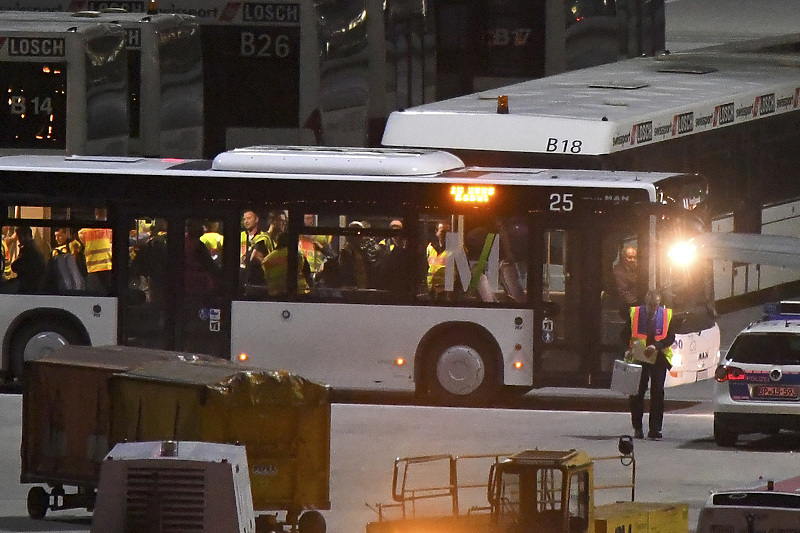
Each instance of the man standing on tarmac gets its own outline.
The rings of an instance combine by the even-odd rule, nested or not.
[[[644,438],[643,429],[644,397],[650,383],[649,439],[662,439],[662,427],[664,408],[664,386],[667,372],[671,367],[672,352],[671,347],[675,340],[675,335],[671,328],[672,310],[662,306],[660,294],[653,289],[647,292],[645,305],[630,308],[630,320],[626,334],[630,348],[626,354],[626,360],[633,359],[643,367],[637,394],[629,396],[631,418],[635,438]],[[643,345],[644,349],[636,349]]]

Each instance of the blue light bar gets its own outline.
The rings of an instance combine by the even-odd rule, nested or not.
[[[764,304],[764,311],[765,319],[772,320],[795,319],[800,320],[800,301],[781,301],[779,302],[772,302]]]

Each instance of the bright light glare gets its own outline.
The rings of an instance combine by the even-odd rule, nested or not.
[[[687,266],[695,260],[696,256],[696,245],[690,242],[676,243],[669,251],[668,255],[673,263],[679,266]]]
[[[395,359],[395,364],[398,366],[402,366],[406,363],[405,362],[404,358],[400,357],[399,357]]]
[[[514,364],[514,368],[517,369],[521,369],[523,365],[524,364],[520,361],[515,361]]]
[[[238,357],[239,361],[243,361],[241,362],[247,361],[249,355],[243,352],[238,355]]]
[[[682,362],[682,356],[679,352],[675,351],[674,350],[672,357],[671,363],[673,367],[676,367],[681,366]]]

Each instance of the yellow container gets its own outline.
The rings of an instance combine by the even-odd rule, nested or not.
[[[299,511],[306,508],[329,509],[330,447],[330,405],[328,388],[283,371],[267,371],[221,361],[192,363],[156,362],[112,377],[110,387],[112,416],[111,423],[111,441],[188,440],[241,444],[246,447],[254,507],[257,511],[276,510]]]
[[[688,533],[688,504],[680,503],[621,502],[598,506],[595,511],[595,533],[614,533],[618,531],[625,531],[625,533]]]
[[[120,346],[94,347],[68,345],[43,358],[26,363],[22,394],[23,404],[21,459],[21,483],[47,483],[55,485],[94,487],[98,481],[101,462],[109,450],[110,411],[109,384],[112,375],[130,370],[143,364],[157,360],[171,360],[194,359],[208,357],[181,353]]]

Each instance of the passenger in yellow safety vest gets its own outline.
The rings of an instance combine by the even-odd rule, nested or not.
[[[312,275],[321,271],[326,258],[334,255],[330,248],[330,236],[324,235],[320,235],[300,234],[298,244],[298,249],[304,256],[309,265]],[[304,227],[312,227],[316,226],[316,216],[312,214],[306,214],[304,217]]]
[[[286,232],[278,235],[277,248],[271,252],[262,260],[262,266],[267,290],[270,296],[286,295],[288,291],[287,284],[288,249],[287,244],[288,238]],[[309,292],[309,284],[307,278],[310,274],[308,264],[302,253],[298,252],[298,265],[297,290],[299,294],[304,294]]]
[[[79,231],[78,235],[83,244],[87,273],[87,287],[90,291],[102,294],[108,294],[111,283],[112,257],[112,230],[108,228],[84,228]],[[98,220],[104,220],[104,216],[95,215]]]
[[[288,222],[286,213],[283,211],[273,211],[268,214],[268,228],[265,233],[267,238],[266,245],[270,253],[277,248],[277,243],[278,237],[286,231]]]
[[[389,253],[394,249],[398,242],[398,236],[394,236],[384,239],[382,239],[379,243],[382,253]],[[392,220],[390,223],[390,229],[398,232],[403,229],[402,221],[398,220]]]
[[[365,228],[365,224],[359,221],[351,221],[348,225],[348,229],[356,230],[356,233],[347,235],[345,239],[345,243],[340,251],[338,259],[340,280],[342,286],[350,288],[363,289],[372,288],[372,274],[371,265],[367,257],[363,248],[363,239],[360,230]]]
[[[13,279],[16,275],[11,268],[11,264],[16,257],[18,249],[15,233],[13,228],[9,226],[4,226],[2,229],[2,241],[3,263],[3,279],[8,280]]]
[[[253,245],[257,242],[263,240],[266,242],[267,233],[259,230],[259,216],[252,210],[247,210],[243,213],[242,220],[242,225],[243,229],[241,233],[240,246],[240,264],[241,268],[246,268],[250,258]],[[268,250],[271,251],[275,248],[268,245]]]
[[[626,332],[630,348],[626,354],[628,360],[636,358],[636,362],[641,364],[642,372],[637,393],[629,397],[632,424],[635,438],[644,438],[642,423],[644,411],[644,397],[650,382],[650,406],[648,439],[658,439],[662,437],[662,429],[664,406],[664,387],[667,371],[672,368],[672,345],[675,341],[675,335],[671,328],[672,310],[661,305],[661,297],[657,291],[652,290],[647,293],[645,306],[630,307],[630,321]]]
[[[204,233],[200,238],[201,242],[207,247],[215,263],[219,265],[221,261],[220,255],[222,251],[224,239],[222,235],[218,232],[220,223],[216,222],[205,221],[203,224]]]
[[[446,235],[450,230],[450,225],[445,222],[439,222],[435,233],[436,239],[430,242],[427,247],[426,252],[428,266],[427,283],[429,291],[432,296],[437,296],[444,292],[444,270],[447,251],[445,243]]]

